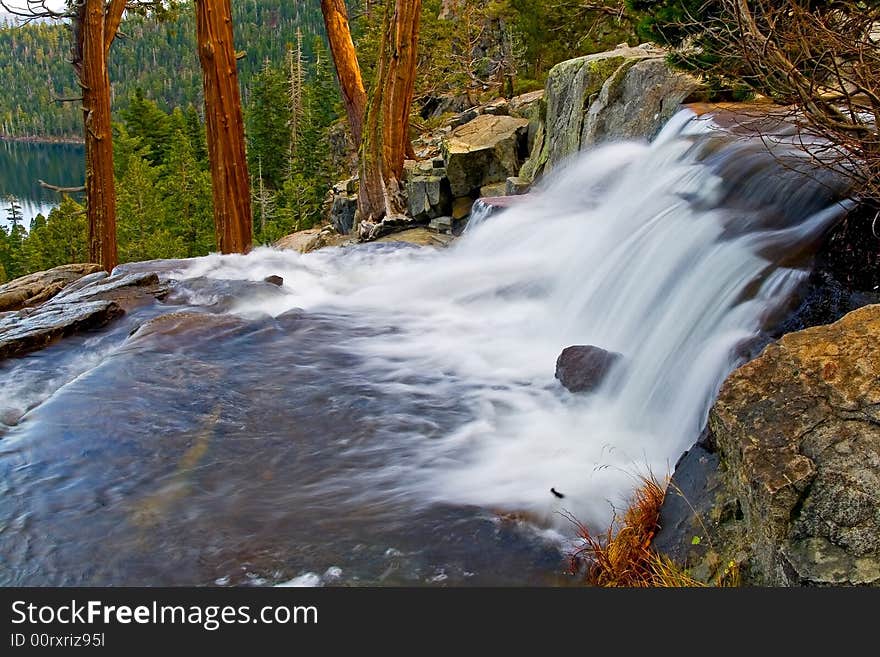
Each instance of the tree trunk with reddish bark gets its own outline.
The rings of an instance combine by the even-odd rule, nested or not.
[[[321,0],[321,7],[328,39],[347,116],[348,122],[355,144],[361,144],[363,121],[367,103],[367,97],[350,30],[346,6],[344,0]]]
[[[197,41],[204,82],[206,129],[212,180],[215,226],[218,245],[222,253],[244,253],[250,250],[252,243],[252,223],[250,187],[245,150],[244,128],[233,36],[230,0],[196,0]]]
[[[384,21],[376,83],[366,113],[360,153],[360,183],[358,208],[361,224],[361,234],[370,237],[374,226],[385,218],[405,214],[406,202],[403,187],[403,165],[407,152],[411,150],[409,139],[409,117],[413,96],[417,59],[417,42],[422,0],[397,0],[392,7],[389,3]]]
[[[82,107],[84,118],[85,155],[86,163],[86,202],[89,231],[89,259],[110,271],[118,263],[116,233],[116,206],[111,121],[111,90],[107,64],[110,49],[125,7],[125,0],[86,0],[76,9],[73,63],[82,89]]]

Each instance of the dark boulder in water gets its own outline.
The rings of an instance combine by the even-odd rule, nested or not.
[[[621,354],[608,351],[592,345],[576,345],[565,348],[557,359],[555,376],[570,392],[590,392],[598,388],[611,368],[622,358]]]

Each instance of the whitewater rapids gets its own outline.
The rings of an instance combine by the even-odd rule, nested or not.
[[[387,248],[328,249],[303,256],[261,248],[248,256],[207,257],[194,262],[180,276],[258,280],[272,273],[283,276],[288,296],[270,301],[240,300],[231,311],[248,316],[279,315],[294,308],[341,313],[372,332],[345,345],[363,357],[356,374],[397,396],[429,395],[464,407],[472,419],[441,438],[426,439],[415,429],[407,438],[413,445],[401,458],[390,452],[383,468],[331,483],[367,497],[376,489],[421,503],[447,502],[526,512],[562,529],[569,523],[560,510],[598,527],[608,522],[614,506],[624,503],[642,474],[668,475],[678,457],[696,440],[723,379],[743,360],[743,350],[807,275],[806,269],[778,266],[762,254],[766,250],[796,252],[822,234],[844,211],[823,183],[795,175],[781,177],[778,163],[750,142],[719,143],[716,126],[682,111],[653,143],[620,143],[600,147],[572,162],[533,198],[471,226],[463,238],[446,250]],[[571,395],[554,379],[555,360],[564,346],[592,344],[625,356],[597,394]],[[549,488],[564,492],[564,500],[551,495]]]
[[[602,530],[647,472],[663,478],[698,436],[724,377],[758,349],[809,272],[811,249],[847,208],[840,185],[798,164],[810,163],[782,132],[770,147],[682,111],[652,143],[614,143],[580,155],[520,203],[499,213],[476,212],[464,235],[445,250],[377,243],[304,254],[261,248],[248,254],[133,265],[158,270],[171,292],[163,301],[140,306],[102,331],[71,337],[45,350],[0,364],[5,393],[0,400],[0,583],[7,585],[404,584],[548,584],[562,571],[573,518]],[[554,377],[556,358],[569,345],[593,345],[624,355],[595,393],[570,394]],[[262,281],[269,275],[284,277],[281,289]]]

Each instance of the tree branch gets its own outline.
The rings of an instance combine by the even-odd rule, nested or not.
[[[85,186],[71,187],[63,187],[55,185],[50,184],[40,179],[38,181],[41,188],[43,188],[60,193],[76,193],[83,192],[87,189]]]

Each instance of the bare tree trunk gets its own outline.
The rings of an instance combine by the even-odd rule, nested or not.
[[[196,0],[197,24],[197,41],[204,82],[207,141],[211,168],[215,226],[218,244],[221,253],[245,253],[252,247],[252,229],[251,198],[245,150],[244,129],[236,60],[234,48],[230,0]]]
[[[422,0],[396,0],[392,9],[390,4],[386,10],[376,83],[366,114],[360,157],[359,220],[364,224],[361,232],[370,238],[370,224],[376,224],[384,218],[403,214],[406,208],[402,182],[404,160],[411,147],[409,143],[409,117],[412,101],[417,60],[417,41]]]
[[[321,0],[321,7],[331,51],[334,62],[351,132],[355,144],[361,144],[363,123],[367,102],[367,96],[350,31],[345,0]]]
[[[116,207],[110,106],[111,92],[107,63],[110,48],[125,5],[124,0],[112,0],[108,5],[102,0],[86,0],[77,8],[79,23],[74,49],[74,63],[83,91],[84,136],[85,140],[87,213],[89,228],[89,259],[103,266],[109,272],[118,263],[116,233]]]
[[[303,102],[303,89],[305,81],[305,75],[302,52],[302,32],[298,26],[296,36],[296,51],[289,49],[287,53],[288,63],[288,72],[290,115],[290,143],[288,159],[289,174],[294,172],[294,161],[298,151],[298,143],[304,111]]]

